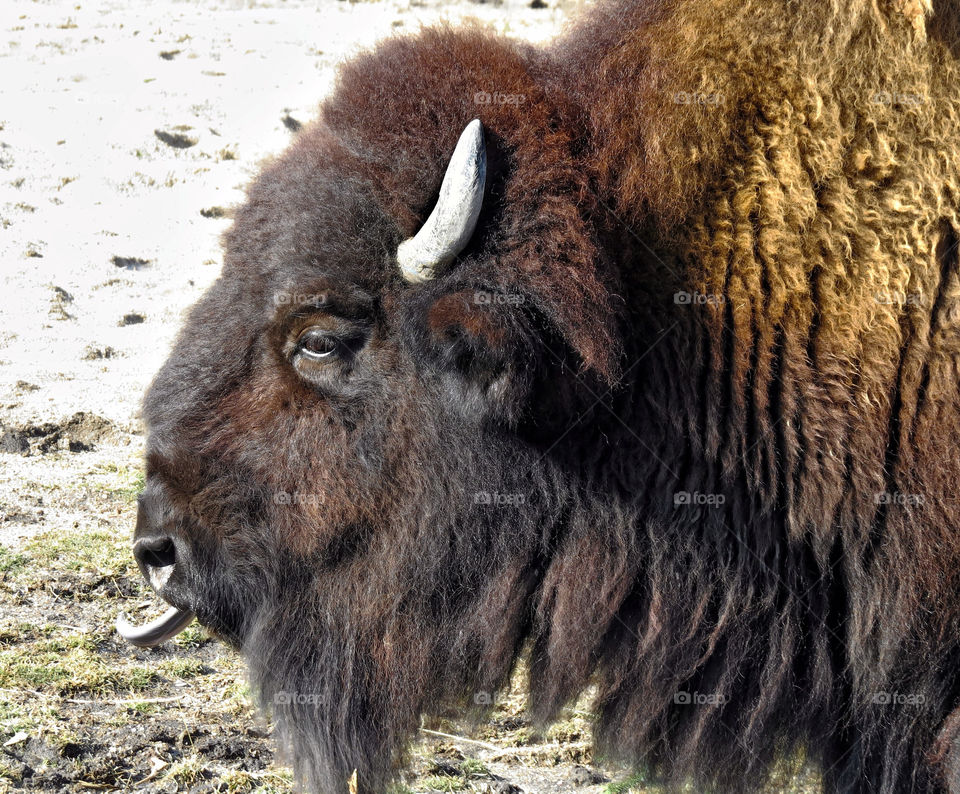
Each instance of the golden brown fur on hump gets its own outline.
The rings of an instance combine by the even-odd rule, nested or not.
[[[808,124],[818,144],[840,145],[841,125],[823,115],[821,104],[831,97],[870,116],[876,115],[870,99],[877,90],[910,92],[934,78],[925,68],[950,62],[943,43],[957,38],[957,3],[945,1],[918,31],[915,7],[926,7],[926,0],[836,0],[815,3],[720,0],[658,0],[654,2],[622,2],[602,3],[560,45],[573,61],[598,145],[596,163],[623,211],[637,220],[642,210],[654,211],[661,222],[677,219],[693,208],[721,169],[744,150],[740,138],[746,126],[788,103],[798,124]],[[806,164],[813,180],[822,178],[815,166],[830,167],[822,156]],[[925,49],[928,28],[933,43]],[[855,98],[860,88],[873,89]]]
[[[960,262],[960,3],[919,0],[832,0],[816,3],[721,0],[605,4],[557,47],[572,58],[596,151],[593,164],[601,195],[618,223],[646,236],[654,255],[634,262],[634,291],[649,292],[654,273],[677,273],[677,285],[695,294],[720,297],[692,313],[662,303],[665,322],[689,323],[688,349],[669,355],[688,362],[693,375],[673,378],[663,395],[665,415],[688,415],[677,425],[699,456],[719,462],[721,484],[744,478],[758,510],[781,518],[791,543],[808,543],[824,576],[842,571],[846,581],[858,583],[845,627],[853,688],[860,698],[909,673],[901,665],[912,642],[925,647],[931,670],[949,668],[960,629],[955,594],[960,586]]]
[[[960,233],[960,69],[957,61],[959,4],[939,3],[931,16],[924,0],[791,3],[688,1],[604,5],[560,46],[575,56],[596,147],[595,172],[619,219],[654,230],[662,248],[674,254],[691,291],[724,297],[704,312],[707,414],[700,429],[706,453],[719,454],[728,471],[747,461],[755,489],[785,505],[792,531],[830,527],[843,512],[863,514],[863,504],[893,488],[931,486],[931,469],[924,468],[926,483],[915,483],[916,456],[937,447],[947,427],[928,424],[935,412],[960,411],[953,368],[959,345],[955,240]]]

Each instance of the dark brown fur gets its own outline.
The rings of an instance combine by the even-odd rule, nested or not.
[[[422,713],[501,688],[524,647],[530,652],[530,710],[545,721],[595,681],[598,747],[648,765],[669,779],[738,792],[761,784],[773,759],[803,754],[822,764],[827,792],[959,792],[960,624],[960,65],[960,3],[943,0],[926,16],[922,0],[828,0],[824,3],[712,0],[636,0],[602,4],[548,50],[517,45],[478,29],[428,29],[415,37],[391,40],[345,66],[320,118],[254,184],[227,237],[224,274],[197,307],[145,402],[150,434],[146,501],[175,515],[191,561],[165,594],[246,651],[262,699],[274,707],[302,782],[312,790],[342,792],[354,768],[364,791],[381,791]],[[457,135],[477,115],[485,126],[491,175],[478,231],[449,274],[422,285],[405,285],[395,264],[396,247],[429,213]],[[362,340],[334,369],[297,373],[289,362],[290,339],[310,324]],[[522,96],[522,102],[476,105],[477,92]],[[722,497],[722,504],[684,504],[680,492]],[[313,494],[314,500],[278,503],[277,493]],[[290,693],[310,693],[321,706],[283,700]],[[687,305],[676,294],[708,296]]]

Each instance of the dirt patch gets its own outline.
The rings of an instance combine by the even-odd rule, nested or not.
[[[138,785],[139,790],[160,792],[181,790],[181,784],[190,783],[190,790],[226,791],[215,778],[214,762],[228,762],[237,771],[257,774],[269,765],[273,755],[267,735],[261,731],[228,726],[199,727],[184,720],[139,714],[133,704],[126,710],[131,724],[122,728],[104,728],[99,720],[105,715],[99,706],[92,704],[74,714],[76,738],[56,744],[36,737],[1,749],[11,781],[31,790],[54,790],[81,781],[91,786],[101,785],[113,789]],[[179,768],[172,779],[158,780],[159,773]],[[187,764],[196,765],[196,770],[187,771]],[[141,788],[152,780],[157,782],[147,788]]]
[[[214,207],[204,208],[200,210],[201,216],[207,218],[220,218],[229,216],[229,211],[223,207],[215,206]]]
[[[69,418],[60,422],[48,422],[37,425],[29,424],[11,427],[0,426],[0,452],[28,455],[33,454],[46,454],[60,450],[67,450],[71,452],[85,452],[94,450],[99,443],[115,441],[117,437],[117,428],[111,421],[99,416],[84,412],[78,412]]]
[[[145,322],[146,318],[142,313],[132,312],[124,315],[118,323],[119,326],[124,327],[122,326],[138,325]]]
[[[155,136],[164,143],[176,149],[186,149],[194,146],[199,142],[199,138],[193,132],[192,128],[188,125],[179,125],[169,130],[162,130],[158,129],[154,131]]]
[[[111,257],[112,262],[116,267],[128,270],[141,270],[150,266],[151,262],[149,260],[138,257],[116,256]]]
[[[84,350],[83,359],[89,361],[93,361],[113,358],[121,354],[114,348],[110,346],[106,346],[100,347],[92,345],[88,345]]]

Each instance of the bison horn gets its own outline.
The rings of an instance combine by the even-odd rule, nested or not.
[[[444,176],[436,205],[421,229],[415,236],[402,242],[397,250],[397,260],[404,278],[409,282],[416,283],[432,279],[463,250],[474,232],[482,205],[486,174],[486,158],[482,123],[475,118],[466,127],[459,139]]]
[[[130,624],[125,615],[121,614],[116,623],[116,629],[123,638],[132,644],[141,647],[152,647],[162,643],[183,631],[194,618],[194,614],[189,611],[171,607],[159,618],[141,627],[137,627]]]

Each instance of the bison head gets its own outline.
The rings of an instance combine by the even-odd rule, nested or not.
[[[134,549],[144,574],[173,611],[156,624],[126,633],[141,644],[157,643],[177,632],[192,616],[247,655],[260,698],[272,708],[291,747],[299,776],[311,789],[340,792],[354,769],[364,790],[378,790],[392,771],[398,749],[422,713],[445,703],[469,704],[502,685],[536,617],[531,601],[583,488],[577,420],[618,361],[608,287],[590,214],[594,209],[562,102],[551,96],[525,53],[476,33],[433,32],[392,42],[346,68],[320,119],[258,177],[226,238],[224,272],[190,314],[168,361],[146,394],[147,484],[141,496]]]

